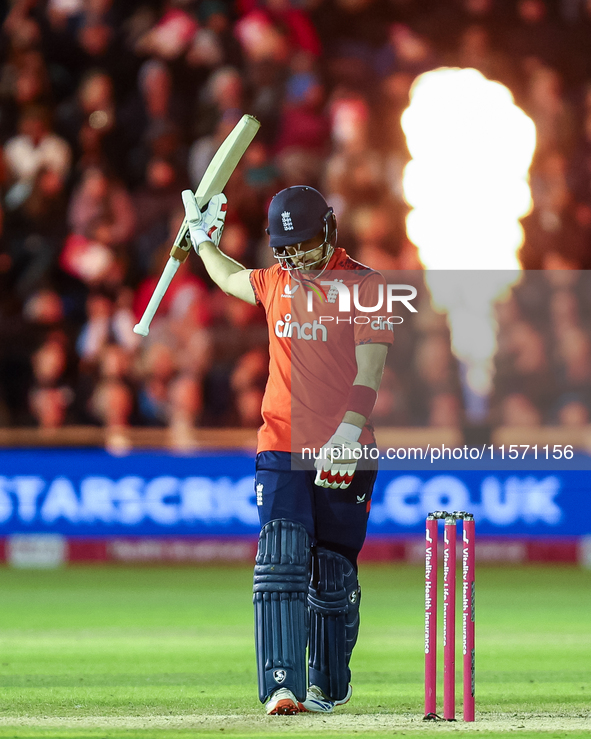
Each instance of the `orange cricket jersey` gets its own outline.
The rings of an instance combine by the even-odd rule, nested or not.
[[[337,248],[325,271],[305,273],[284,271],[279,264],[269,268],[253,270],[249,278],[258,304],[265,308],[269,332],[270,352],[269,375],[262,404],[263,424],[258,433],[258,451],[281,451],[301,453],[302,448],[321,448],[335,432],[347,409],[348,396],[357,373],[355,346],[365,343],[393,343],[393,331],[386,312],[385,289],[383,275],[351,259],[342,248]],[[374,442],[373,429],[369,421],[361,433],[360,442],[365,444]]]

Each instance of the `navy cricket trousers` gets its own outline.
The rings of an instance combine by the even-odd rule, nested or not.
[[[255,490],[257,497],[257,506],[261,527],[272,520],[283,518],[303,524],[309,536],[312,546],[322,547],[345,556],[357,569],[357,558],[365,539],[373,489],[377,474],[377,461],[364,460],[364,468],[355,472],[351,485],[345,489],[334,489],[315,486],[316,470],[292,470],[292,455],[288,452],[265,451],[258,454],[256,460]]]

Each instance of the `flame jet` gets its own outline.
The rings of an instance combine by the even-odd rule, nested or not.
[[[469,421],[484,421],[487,411],[487,398],[492,385],[493,359],[496,348],[496,327],[493,314],[494,305],[518,279],[520,267],[517,252],[525,237],[519,219],[531,212],[532,203],[528,174],[536,144],[535,124],[515,103],[509,90],[500,83],[491,81],[474,69],[442,68],[418,76],[411,90],[410,104],[402,116],[402,125],[412,159],[405,168],[403,176],[404,197],[411,207],[406,224],[408,237],[418,248],[435,309],[447,311],[454,352],[461,364]]]

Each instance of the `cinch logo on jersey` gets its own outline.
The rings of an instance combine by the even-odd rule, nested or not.
[[[291,289],[289,285],[290,284],[286,284],[284,290],[284,291],[281,297],[283,298],[287,298],[291,299],[293,298],[295,293],[299,287],[299,285],[294,285]]]
[[[278,320],[275,324],[275,335],[280,338],[294,338],[303,339],[307,341],[313,340],[314,341],[320,340],[326,343],[328,336],[328,329],[315,319],[312,323],[308,322],[301,324],[297,322],[291,322],[292,315],[289,313],[284,316],[284,320]]]
[[[291,213],[287,211],[283,211],[281,215],[284,231],[290,231],[294,229],[291,217]]]
[[[398,316],[378,316],[371,323],[371,328],[375,330],[390,330],[394,333],[394,325],[399,324],[403,322],[402,318]]]

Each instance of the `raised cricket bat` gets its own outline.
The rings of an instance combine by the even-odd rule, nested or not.
[[[260,127],[260,122],[252,116],[244,115],[220,146],[204,174],[195,193],[196,201],[202,212],[213,196],[222,192],[230,177]],[[180,264],[185,261],[191,249],[191,244],[186,220],[184,218],[171,250],[169,259],[140,321],[133,329],[135,333],[145,336],[149,334],[149,327],[157,309]]]

